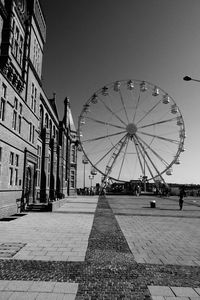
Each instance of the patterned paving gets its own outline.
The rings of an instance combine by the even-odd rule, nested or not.
[[[49,282],[41,281],[40,282],[34,281],[23,281],[15,280],[11,281],[5,280],[0,280],[0,300],[36,300],[73,300],[75,299],[78,287],[78,284],[74,283]]]
[[[9,222],[0,222],[0,241],[3,251],[10,254],[12,258],[0,257],[0,300],[43,299],[69,300],[73,299],[80,300],[192,300],[200,299],[199,233],[200,206],[184,205],[184,211],[180,212],[177,208],[177,201],[161,201],[164,199],[158,199],[156,209],[150,209],[148,205],[150,199],[144,198],[128,197],[102,198],[97,202],[97,198],[87,197],[74,199],[69,199],[68,204],[60,208],[56,213],[32,213]],[[111,210],[108,199],[112,206]]]
[[[161,264],[183,265],[200,266],[200,208],[197,206],[189,204],[184,204],[184,211],[179,211],[177,199],[173,201],[169,199],[162,199],[156,198],[156,208],[150,208],[149,201],[151,200],[147,197],[142,197],[133,200],[133,197],[126,197],[126,205],[124,199],[110,197],[109,201],[119,224],[133,254],[135,259],[138,263]]]
[[[86,197],[82,201],[82,203],[76,203],[76,199],[70,199],[68,203],[64,205],[54,213],[30,213],[25,216],[16,219],[10,222],[0,222],[0,258],[8,258],[28,260],[40,260],[47,261],[51,260],[56,261],[84,261],[88,244],[88,240],[92,225],[97,202],[97,198],[93,197],[92,201]],[[8,248],[8,244],[13,245],[23,245],[24,247],[18,248],[18,251],[12,252],[15,250],[14,246]]]
[[[139,216],[127,217],[121,216],[117,216],[117,220],[123,232],[136,261],[142,263],[168,264],[200,266],[200,234],[199,229],[200,223],[200,219],[189,219],[165,217],[156,217],[158,218],[147,216],[143,217]]]
[[[199,300],[200,298],[200,288],[180,287],[159,286],[158,286],[148,286],[148,288],[150,292],[152,300]]]

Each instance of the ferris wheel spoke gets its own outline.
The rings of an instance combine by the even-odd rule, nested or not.
[[[121,129],[125,129],[125,127],[120,126],[107,122],[106,122],[99,120],[86,116],[85,119],[88,119],[95,122],[103,125],[107,125],[117,128]]]
[[[119,91],[121,102],[123,106],[124,111],[127,119],[128,124],[129,122],[129,120],[127,112],[124,101],[123,96],[121,90],[119,90]]]
[[[82,143],[91,142],[98,141],[96,140],[101,140],[106,138],[116,136],[124,133],[127,131],[123,130],[125,131],[117,132],[119,133],[109,134],[95,138],[90,139],[86,140],[83,140]]]
[[[146,143],[143,139],[138,136],[137,137],[140,141],[142,143],[157,157],[165,166],[168,166],[169,165],[167,161],[166,163],[166,160],[159,155],[151,146]]]
[[[94,166],[98,166],[98,164],[102,161],[103,161],[104,158],[108,155],[109,155],[110,152],[115,148],[116,148],[119,143],[122,142],[123,138],[124,140],[124,135],[116,144],[111,147],[111,149],[104,154],[103,157],[100,158],[94,165]]]
[[[145,164],[152,178],[154,177],[154,176],[150,167],[146,159],[145,158],[145,153],[142,148],[141,146],[142,145],[138,146],[140,152],[142,157],[143,157],[144,162],[144,166]],[[143,172],[143,176],[145,176],[145,167],[142,168]]]
[[[140,165],[141,170],[143,175],[144,175],[144,169],[142,163],[142,162],[138,148],[138,144],[135,138],[134,138],[133,142],[134,142],[137,155]]]
[[[161,100],[157,102],[150,110],[145,113],[145,115],[135,124],[138,124],[143,120],[157,107],[161,101]]]
[[[127,124],[113,111],[112,110],[103,100],[100,96],[99,98],[100,100],[108,111],[114,116],[123,124],[126,126]]]
[[[129,142],[128,135],[126,138],[127,143],[126,144],[125,152],[124,152],[122,161],[119,172],[118,176],[118,180],[119,180],[121,173],[124,163],[125,157],[127,153],[127,149]]]
[[[104,181],[108,178],[116,161],[117,160],[120,153],[124,147],[126,143],[127,137],[127,135],[125,135],[118,144],[119,148],[118,150],[116,147],[116,152],[115,150],[110,158],[108,163],[106,167],[107,171],[105,171]]]
[[[173,118],[161,121],[156,122],[149,124],[139,127],[137,128],[139,129],[148,127],[160,124],[171,122],[178,119],[176,118],[178,117],[175,117]]]
[[[142,132],[143,131],[138,131],[138,133],[148,136],[159,139],[172,143],[177,144],[179,144],[179,141],[177,140],[171,139],[156,135],[148,133]]]
[[[140,141],[136,135],[136,138],[145,155],[144,158],[146,164],[149,170],[149,173],[151,169],[152,168],[148,167],[148,164],[146,158],[148,158],[148,159],[156,172],[165,183],[164,179],[156,166],[151,158],[143,145]],[[151,173],[152,175],[152,172]]]
[[[140,99],[141,94],[139,92],[139,95],[137,101],[136,107],[133,119],[132,123],[133,122],[134,123],[137,111]]]

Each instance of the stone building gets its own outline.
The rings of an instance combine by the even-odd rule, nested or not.
[[[64,101],[64,116],[62,121],[59,120],[56,105],[56,98],[54,94],[52,99],[48,99],[42,87],[42,65],[46,34],[46,23],[39,0],[0,0],[0,216],[16,213],[16,199],[23,199],[29,203],[47,203],[67,196],[76,193],[77,151],[76,131],[73,120],[68,97]]]

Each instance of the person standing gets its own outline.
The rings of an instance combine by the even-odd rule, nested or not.
[[[183,187],[180,188],[179,199],[179,206],[181,211],[183,207],[183,205],[184,200],[183,199],[186,195],[185,188]]]

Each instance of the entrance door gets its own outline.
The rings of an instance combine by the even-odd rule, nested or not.
[[[32,166],[27,166],[26,170],[25,179],[25,196],[27,204],[29,204],[33,203],[34,197],[34,191],[33,187],[34,179],[34,169],[30,167]]]

